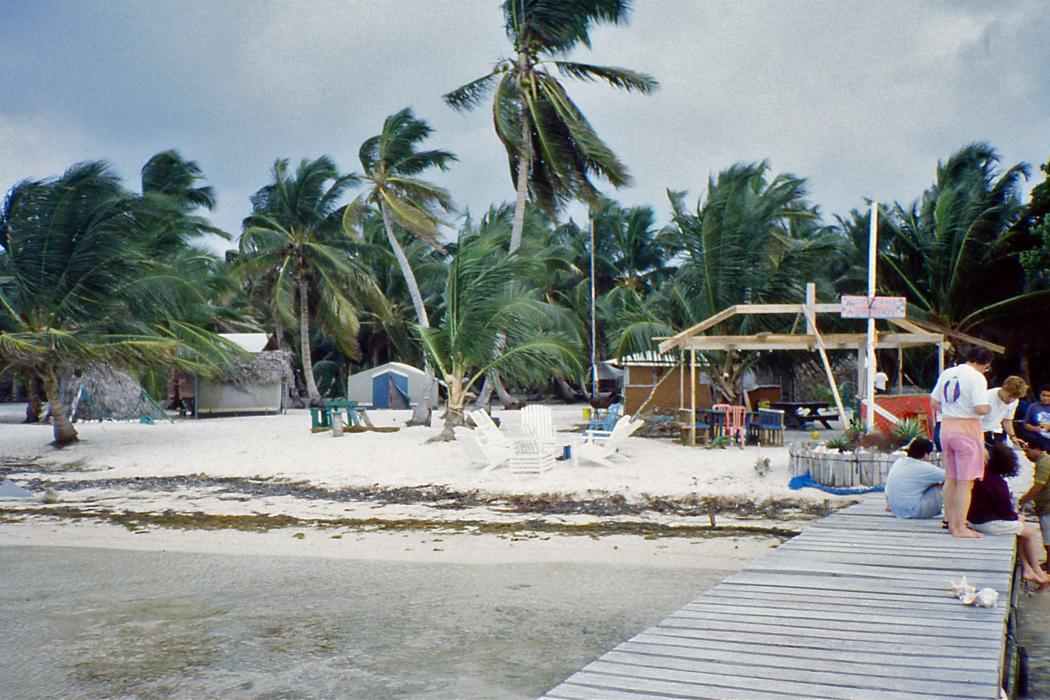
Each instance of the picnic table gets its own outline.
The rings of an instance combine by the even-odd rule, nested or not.
[[[359,403],[355,401],[333,400],[325,402],[322,407],[310,407],[311,415],[311,428],[314,433],[331,429],[331,420],[333,413],[339,413],[340,409],[346,411],[346,419],[343,425],[350,426],[356,425],[356,410]]]
[[[820,412],[831,407],[831,403],[816,401],[779,401],[770,403],[772,408],[784,410],[785,414],[785,421],[786,427],[794,429],[804,429],[807,422],[817,422],[827,429],[833,429],[829,422],[836,419],[836,415]]]

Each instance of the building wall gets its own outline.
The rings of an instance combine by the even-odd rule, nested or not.
[[[688,407],[691,403],[688,382],[689,369],[685,369],[684,383],[680,384],[682,368],[676,367],[632,365],[627,365],[624,383],[624,391],[625,413],[634,414],[648,397],[653,387],[669,369],[670,375],[657,389],[645,410],[659,413],[675,413],[680,406]],[[699,371],[696,378],[696,408],[709,408],[713,404],[711,388],[701,380]],[[685,391],[680,400],[680,388]]]
[[[283,386],[281,382],[269,384],[238,384],[200,380],[197,385],[196,410],[198,414],[279,412],[282,408]]]

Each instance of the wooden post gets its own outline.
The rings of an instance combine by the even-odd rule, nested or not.
[[[898,346],[898,378],[898,394],[903,394],[903,378],[904,374],[903,369],[903,346]]]
[[[805,297],[804,313],[806,320],[806,332],[809,336],[815,334],[816,330],[814,308],[816,299],[815,284],[811,282],[806,284]]]
[[[844,430],[848,425],[848,423],[835,377],[827,355],[826,348],[822,337],[817,329],[816,320],[812,312],[812,306],[807,313],[807,327],[810,328],[817,342],[820,354],[835,402],[838,414]]]
[[[944,372],[944,341],[938,344],[938,376]]]
[[[695,446],[696,442],[696,388],[695,383],[696,361],[696,350],[690,349],[690,383],[691,409],[690,413],[691,417],[690,426],[690,444]]]

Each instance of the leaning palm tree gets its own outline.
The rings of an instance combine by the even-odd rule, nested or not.
[[[574,334],[572,320],[564,310],[544,301],[538,290],[526,281],[535,273],[531,268],[538,262],[519,254],[506,255],[494,237],[461,236],[448,271],[440,308],[441,318],[435,327],[427,328],[417,325],[417,332],[424,349],[444,379],[448,394],[444,427],[437,440],[454,440],[453,427],[462,424],[470,389],[492,369],[505,369],[520,378],[530,378],[546,384],[552,373],[564,374],[578,367],[579,338]],[[499,335],[505,339],[502,353],[493,357],[491,350]]]
[[[659,85],[648,75],[623,68],[607,67],[569,61],[561,59],[580,44],[589,47],[589,30],[598,23],[626,23],[630,2],[626,0],[504,0],[502,7],[506,32],[513,45],[514,56],[500,60],[489,73],[443,96],[447,104],[458,110],[474,109],[493,91],[493,125],[508,154],[510,169],[517,193],[510,245],[511,253],[520,245],[527,198],[551,214],[571,200],[593,201],[599,194],[591,178],[598,175],[617,188],[631,182],[626,168],[598,135],[578,106],[573,102],[551,69],[562,77],[588,81],[603,80],[617,89],[650,93]]]
[[[194,296],[179,271],[155,256],[154,233],[147,225],[155,213],[148,201],[125,190],[105,162],[73,165],[61,178],[20,182],[8,193],[0,217],[0,364],[40,380],[50,407],[55,446],[65,446],[79,439],[59,395],[59,377],[71,369],[88,364],[144,365],[168,361],[201,374],[216,368],[223,355],[221,343],[211,334],[183,321],[179,303]]]
[[[372,188],[358,199],[358,206],[347,208],[343,226],[349,233],[356,230],[360,215],[366,202],[376,205],[381,213],[386,235],[408,289],[419,325],[426,329],[430,324],[422,294],[411,265],[395,232],[395,225],[422,240],[436,250],[443,251],[439,231],[441,213],[452,211],[452,198],[446,190],[416,176],[433,167],[444,171],[457,158],[450,152],[438,149],[418,150],[419,144],[431,135],[433,129],[423,120],[416,118],[409,107],[385,118],[381,133],[368,139],[362,144],[359,153],[365,179]],[[428,361],[426,365],[427,379],[410,424],[422,424],[429,421],[429,413],[435,402],[433,372]]]
[[[311,402],[319,402],[320,396],[313,373],[310,337],[311,320],[316,315],[321,325],[346,355],[357,357],[358,311],[355,296],[378,307],[383,305],[382,296],[368,273],[351,255],[348,239],[342,233],[343,207],[339,200],[358,177],[352,174],[341,175],[330,158],[323,156],[315,160],[303,159],[294,175],[290,173],[287,159],[278,159],[273,166],[273,181],[252,196],[253,212],[244,222],[244,231],[239,244],[238,267],[244,275],[267,278],[277,311],[290,326],[298,322],[301,363],[308,396]],[[292,315],[297,307],[298,320]]]

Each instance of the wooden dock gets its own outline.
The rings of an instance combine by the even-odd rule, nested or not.
[[[800,535],[759,558],[660,623],[614,648],[548,692],[545,698],[775,698],[983,698],[1000,698],[1000,686],[1011,692],[1016,665],[1013,638],[1016,616],[1015,537],[994,537],[969,540],[951,539],[936,520],[899,520],[886,513],[884,497],[876,495],[812,524]],[[972,608],[950,595],[948,584],[964,575],[978,588],[991,587],[1001,594],[996,608]]]

